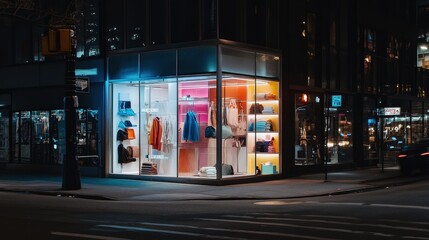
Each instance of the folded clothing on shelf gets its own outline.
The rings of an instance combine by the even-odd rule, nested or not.
[[[274,114],[274,110],[272,106],[266,106],[265,106],[263,111],[262,109],[262,114]]]
[[[141,173],[141,174],[148,175],[154,175],[158,174],[157,168],[157,164],[152,162],[144,162],[143,164],[142,162]]]
[[[212,176],[216,176],[216,168],[214,167],[203,167],[199,170],[198,175],[201,176],[205,177]]]

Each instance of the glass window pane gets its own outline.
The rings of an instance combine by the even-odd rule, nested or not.
[[[45,56],[42,55],[41,46],[41,37],[44,31],[45,30],[41,27],[33,27],[33,34],[32,32],[33,46],[32,50],[33,52],[33,61],[37,62],[38,61],[43,61],[45,60]]]
[[[353,97],[345,95],[333,95],[329,97],[329,101],[333,103],[332,98],[341,99],[341,101],[335,106],[330,105],[329,111],[327,119],[325,119],[326,123],[328,137],[328,141],[327,145],[328,149],[328,164],[340,164],[353,162],[353,113]]]
[[[153,45],[165,44],[166,43],[167,21],[167,4],[166,0],[154,0],[150,1],[150,14],[151,12],[150,19],[150,25],[151,37],[150,44]]]
[[[65,157],[66,152],[65,149],[66,145],[65,128],[65,115],[64,110],[60,109],[61,110],[52,110],[51,112],[51,116],[50,125],[52,133],[51,140],[52,138],[52,160],[53,164],[63,164]]]
[[[50,151],[49,145],[50,141],[49,128],[49,111],[32,111],[31,116],[32,132],[31,137],[32,135],[31,150],[31,155],[32,163],[38,163],[45,164],[49,163]]]
[[[126,0],[127,14],[127,39],[126,44],[127,42],[127,48],[145,47],[146,45],[146,1],[142,0]]]
[[[111,129],[113,138],[112,139],[112,173],[119,174],[126,174],[139,175],[140,171],[140,157],[136,157],[140,152],[136,149],[139,147],[140,139],[140,132],[138,130],[141,125],[139,121],[140,117],[139,90],[139,84],[137,80],[136,82],[118,83],[112,84],[112,125]],[[129,154],[127,147],[134,147],[133,151],[133,155]],[[126,120],[129,124],[125,125]]]
[[[8,65],[13,63],[13,38],[11,37],[2,37],[4,38],[0,38],[0,52],[2,56],[0,59],[0,65]],[[1,22],[0,25],[0,35],[3,36],[11,36],[13,35],[12,30],[10,23],[5,22]]]
[[[16,162],[15,163],[20,161],[20,132],[21,128],[18,126],[22,125],[20,123],[20,112],[13,112],[12,119],[12,126],[13,132],[11,133],[12,139],[13,148],[11,149],[12,151],[12,162]]]
[[[216,46],[206,46],[204,47],[199,47],[179,49],[178,52],[178,67],[179,75],[188,74],[208,73],[212,72],[216,72],[217,61],[216,56]]]
[[[146,52],[141,54],[141,63],[140,67],[141,71],[140,76],[142,78],[156,77],[165,76],[176,76],[176,50],[168,50],[166,51],[162,51]]]
[[[90,0],[85,2],[85,22],[86,26],[85,31],[85,56],[98,56],[100,53],[100,25],[99,21],[100,15],[99,4],[100,6],[99,0]]]
[[[198,40],[199,32],[199,13],[198,9],[199,5],[199,0],[187,0],[185,5],[181,0],[170,0],[171,8],[171,40],[173,43],[180,42],[193,41]]]
[[[322,163],[321,154],[322,156],[321,144],[323,144],[323,140],[321,138],[323,129],[321,129],[321,123],[323,119],[321,97],[318,95],[306,93],[297,93],[295,96],[295,134],[296,138],[295,143],[295,165],[313,165]]]
[[[14,30],[14,44],[15,50],[14,48],[15,58],[15,63],[27,63],[32,62],[33,58],[33,51],[32,46],[33,46],[32,42],[33,32],[31,25],[26,22],[22,21],[18,21],[15,23]]]
[[[256,56],[256,74],[257,76],[266,77],[274,77],[278,78],[279,76],[279,70],[280,58],[277,56],[267,54],[257,53]]]
[[[112,172],[116,174],[146,175],[157,176],[168,176],[173,177],[177,176],[177,82],[175,78],[170,79],[159,79],[148,82],[141,82],[137,81],[125,83],[112,83],[113,95],[112,99],[113,103],[112,116],[113,121],[112,134],[113,138],[112,141]]]
[[[179,177],[203,177],[216,178],[216,172],[215,168],[216,162],[216,137],[221,135],[221,131],[215,131],[217,121],[216,114],[216,110],[218,106],[216,102],[216,76],[211,76],[206,78],[184,79],[186,78],[179,79],[178,100],[179,111],[178,122],[179,134],[178,165]],[[206,130],[208,131],[206,136]]]
[[[222,72],[235,73],[240,74],[255,75],[255,53],[247,51],[240,50],[224,47],[221,48],[222,64]]]
[[[20,162],[23,163],[29,163],[30,161],[30,151],[31,153],[30,145],[34,132],[33,134],[34,128],[33,123],[31,117],[31,112],[29,111],[24,111],[20,112],[20,122],[18,133],[19,131],[20,137],[19,135],[20,158]]]
[[[255,88],[255,95],[251,96],[254,103],[253,112],[251,104],[249,111],[251,117],[249,121],[253,120],[254,126],[255,143],[256,167],[260,169],[260,174],[276,174],[281,172],[280,153],[280,140],[281,134],[280,109],[279,82],[277,81],[264,80],[256,79]]]
[[[251,103],[248,102],[248,97],[254,95],[254,86],[255,82],[254,78],[247,78],[229,75],[224,75],[222,81],[222,114],[221,118],[222,124],[222,144],[221,148],[222,152],[222,163],[227,165],[227,170],[230,165],[234,171],[233,174],[226,171],[222,171],[222,178],[226,178],[234,176],[253,175],[255,174],[255,154],[252,148],[254,145],[248,143],[254,143],[255,134],[249,133],[249,137],[253,139],[249,141],[247,134],[248,119],[248,110]],[[230,132],[230,136],[226,135]]]
[[[151,175],[177,177],[177,134],[178,130],[177,123],[177,81],[175,77],[170,79],[161,79],[153,80],[147,83],[141,82],[139,86],[140,100],[140,151],[141,170],[139,175]],[[152,170],[156,166],[156,173]]]
[[[215,0],[206,0],[201,2],[202,6],[202,12],[203,16],[202,25],[202,38],[205,39],[216,39],[217,37],[217,1]]]
[[[123,1],[111,0],[105,0],[106,8],[105,6],[106,12],[106,50],[114,50],[123,49],[124,37],[124,19]]]
[[[378,162],[378,143],[379,139],[377,135],[377,117],[374,112],[376,108],[376,99],[368,97],[364,97],[363,102],[363,113],[362,117],[363,121],[362,120],[363,137],[362,142],[363,140],[363,146],[364,160],[371,162]]]
[[[241,2],[237,1],[223,0],[218,0],[219,12],[219,20],[219,35],[221,39],[226,39],[235,41],[239,41],[244,42],[244,34],[245,30],[242,26],[243,26],[244,18],[245,14]]]
[[[9,141],[10,137],[9,130],[10,123],[9,125],[10,120],[9,115],[9,110],[3,109],[1,110],[0,111],[0,162],[4,162],[6,163],[10,161],[9,154],[10,149],[9,146]]]
[[[100,3],[99,0],[86,0],[82,5],[78,14],[79,19],[79,23],[76,27],[76,39],[77,43],[76,50],[76,58],[95,56],[100,55],[100,26],[99,22],[100,15],[99,11],[100,7]]]
[[[109,79],[134,79],[138,78],[138,54],[126,54],[128,55],[123,55],[111,56],[109,59]]]
[[[411,117],[411,126],[412,142],[415,142],[423,138],[423,132],[424,134],[423,128],[422,103],[422,102],[413,101],[412,103],[412,107],[411,112],[412,110]]]

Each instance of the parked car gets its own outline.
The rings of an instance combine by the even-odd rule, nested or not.
[[[424,138],[414,143],[404,146],[401,150],[397,156],[397,160],[399,164],[402,174],[407,175],[411,175],[415,170],[419,170],[423,173],[427,172],[429,168],[429,138]]]

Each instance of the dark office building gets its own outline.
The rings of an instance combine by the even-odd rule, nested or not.
[[[204,183],[217,183],[232,181],[261,181],[312,172],[322,172],[327,165],[329,171],[371,166],[391,166],[396,164],[395,155],[402,146],[429,135],[429,103],[426,96],[429,89],[427,27],[421,24],[429,15],[425,1],[396,0],[392,1],[322,0],[88,0],[77,7],[76,37],[77,43],[75,76],[80,79],[89,79],[89,91],[78,94],[76,145],[81,175]],[[64,90],[66,67],[63,55],[42,55],[40,36],[48,34],[47,23],[58,26],[69,20],[68,1],[41,1],[32,8],[45,11],[54,9],[65,17],[57,19],[41,19],[45,22],[9,17],[0,20],[0,40],[0,168],[12,171],[61,173],[65,150]]]

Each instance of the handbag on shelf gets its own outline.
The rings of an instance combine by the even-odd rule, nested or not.
[[[233,137],[233,133],[231,128],[228,124],[228,122],[226,116],[226,108],[224,107],[223,117],[222,134],[222,139],[226,139],[231,138]]]
[[[118,163],[122,164],[125,163],[135,162],[136,160],[137,159],[132,157],[127,149],[127,148],[124,147],[122,143],[118,145]]]
[[[212,126],[207,126],[205,129],[205,137],[208,138],[216,138],[216,129]]]
[[[134,129],[130,128],[127,128],[127,131],[128,139],[131,140],[135,139],[135,134]]]
[[[139,155],[140,151],[138,146],[127,146],[127,149],[131,157],[135,158],[139,158]]]
[[[249,113],[252,114],[262,114],[263,109],[264,111],[264,106],[262,104],[258,103],[254,104],[256,103],[253,103],[250,108]]]
[[[233,136],[232,130],[230,126],[226,125],[222,125],[222,138],[225,139],[232,138]]]

